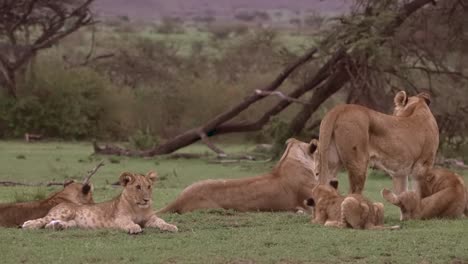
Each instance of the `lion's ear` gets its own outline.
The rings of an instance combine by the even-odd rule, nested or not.
[[[400,91],[395,95],[394,100],[395,106],[399,106],[402,107],[406,105],[408,100],[407,96],[405,91]]]
[[[313,198],[308,198],[306,201],[306,205],[312,207],[316,206],[315,205],[315,202]]]
[[[84,186],[83,184],[82,190],[81,190],[84,195],[85,193],[85,195],[93,191],[93,185],[91,184],[85,184]]]
[[[155,172],[151,171],[147,173],[146,177],[147,177],[153,182],[155,182],[158,178],[158,174]]]
[[[318,147],[318,143],[319,143],[317,139],[312,139],[310,142],[309,146],[309,150],[310,154],[316,153],[314,152],[316,151]]]
[[[335,189],[337,190],[338,188],[339,183],[338,180],[334,179],[329,181],[330,186],[331,186]]]
[[[123,186],[125,186],[134,182],[135,178],[133,174],[129,172],[126,172],[122,173],[119,179],[120,184]]]
[[[429,106],[431,102],[431,96],[430,94],[426,92],[421,92],[423,93],[420,93],[416,96],[419,97],[425,100],[426,104]]]

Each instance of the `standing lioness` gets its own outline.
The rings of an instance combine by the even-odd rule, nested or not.
[[[393,186],[396,193],[401,193],[407,189],[408,174],[412,176],[416,184],[416,190],[420,191],[418,183],[424,184],[424,175],[433,165],[439,142],[439,135],[437,123],[428,106],[430,100],[428,94],[422,93],[408,98],[404,91],[399,91],[394,98],[395,107],[394,115],[388,115],[357,105],[339,105],[329,111],[323,119],[320,127],[319,150],[319,164],[320,168],[319,177],[321,183],[325,183],[331,178],[335,178],[340,164],[344,166],[348,172],[351,193],[361,193],[364,187],[369,161],[377,167],[386,171],[393,178]]]
[[[68,203],[61,204],[53,208],[45,217],[25,222],[21,227],[31,229],[43,228],[62,229],[73,227],[86,228],[111,228],[124,230],[131,234],[142,233],[142,227],[156,227],[162,230],[177,231],[177,227],[168,223],[156,216],[152,208],[152,186],[157,177],[156,173],[151,172],[146,175],[136,174],[125,172],[120,177],[120,182],[124,189],[120,195],[110,201],[91,205],[79,205]]]

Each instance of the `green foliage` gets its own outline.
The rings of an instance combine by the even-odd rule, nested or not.
[[[132,148],[139,150],[146,150],[155,146],[159,144],[159,140],[149,128],[147,128],[144,130],[138,129],[133,135],[129,137],[129,142]]]
[[[7,125],[6,135],[18,137],[27,132],[39,133],[49,137],[57,137],[73,139],[85,138],[98,134],[99,121],[102,117],[104,110],[101,104],[105,89],[105,82],[94,72],[84,69],[63,70],[49,65],[40,68],[37,78],[24,84],[22,89],[23,93],[16,101],[4,98],[0,99],[0,106],[3,120]]]
[[[272,138],[273,138],[273,150],[272,148],[273,157],[278,158],[280,157],[284,150],[285,146],[285,142],[289,137],[288,128],[289,130],[289,124],[284,121],[278,118],[273,118],[267,130]]]

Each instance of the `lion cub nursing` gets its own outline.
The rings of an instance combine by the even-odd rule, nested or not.
[[[351,194],[347,196],[340,195],[337,190],[338,185],[338,181],[330,181],[330,184],[318,184],[312,191],[312,197],[307,200],[307,204],[314,207],[314,217],[312,221],[314,223],[321,224],[326,226],[342,228],[348,227],[356,229],[399,229],[399,226],[393,226],[387,227],[383,226],[384,222],[384,207],[382,203],[374,203],[359,194]]]
[[[112,200],[101,203],[89,205],[80,205],[68,203],[63,203],[51,209],[45,217],[25,222],[22,227],[28,229],[46,228],[59,229],[74,227],[95,229],[96,228],[112,228],[124,230],[131,234],[142,233],[142,227],[155,227],[160,229],[174,232],[177,231],[177,227],[167,223],[158,217],[152,209],[152,189],[153,183],[157,178],[156,173],[151,172],[146,175],[136,174],[125,172],[120,177],[120,182],[124,189],[121,194]]]
[[[433,168],[425,175],[425,183],[420,195],[414,191],[406,191],[398,195],[384,188],[381,193],[384,199],[400,208],[400,220],[438,218],[436,217],[454,218],[461,217],[468,212],[468,201],[467,192],[463,177],[446,169],[440,168]]]

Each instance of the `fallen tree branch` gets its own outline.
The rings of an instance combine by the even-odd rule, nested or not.
[[[233,118],[246,109],[254,103],[264,98],[264,96],[254,93],[246,98],[240,103],[228,110],[216,116],[205,124],[199,127],[191,129],[177,136],[154,148],[144,151],[136,151],[125,149],[115,146],[106,145],[102,147],[97,144],[97,142],[93,142],[94,150],[96,154],[114,155],[133,156],[152,156],[171,153],[180,148],[191,144],[201,139],[200,135],[200,131],[203,131],[208,137],[213,135],[216,131],[217,127]],[[263,91],[275,91],[288,77],[292,73],[300,66],[312,59],[314,55],[319,51],[315,48],[313,48],[288,66],[269,84],[260,90]]]
[[[13,186],[28,186],[32,187],[45,186],[47,187],[52,186],[64,186],[66,182],[67,183],[71,180],[67,180],[62,182],[52,181],[48,182],[32,183],[27,183],[11,181],[0,181],[0,186],[8,186],[6,187]],[[98,169],[104,165],[104,161],[102,161],[98,163],[96,167],[89,171],[88,171],[86,176],[84,177],[83,184],[89,184],[90,178],[96,173]]]
[[[64,182],[54,182],[36,183],[26,183],[11,181],[0,181],[0,186],[4,186],[8,187],[13,186],[29,186],[34,187],[41,186],[45,186],[49,187],[50,186],[63,186],[66,181]]]
[[[267,96],[272,95],[280,97],[282,99],[292,102],[298,103],[304,105],[309,105],[309,103],[303,101],[286,95],[279,91],[262,91],[258,89],[254,91],[256,93],[263,96]]]

